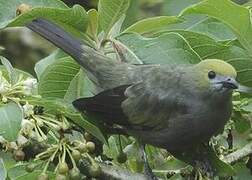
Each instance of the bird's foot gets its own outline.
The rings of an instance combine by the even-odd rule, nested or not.
[[[205,177],[211,178],[210,179],[214,177],[215,172],[211,164],[208,160],[204,159],[203,161],[196,161],[195,164],[196,162],[196,167],[194,168],[198,169],[195,171],[198,171],[200,173]]]
[[[144,173],[147,178],[147,180],[158,180],[158,179],[153,173],[151,167],[150,169],[148,162],[147,165],[144,161]]]

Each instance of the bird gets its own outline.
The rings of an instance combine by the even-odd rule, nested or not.
[[[226,123],[230,118],[232,111],[232,92],[239,87],[239,83],[236,81],[237,73],[234,67],[230,64],[222,60],[216,59],[206,59],[201,61],[197,64],[186,65],[176,64],[169,65],[151,64],[146,64],[136,65],[114,59],[105,55],[100,51],[77,39],[58,25],[48,19],[38,18],[27,23],[26,26],[30,29],[51,42],[71,56],[83,69],[89,78],[95,85],[97,89],[97,94],[91,97],[85,97],[77,99],[72,103],[77,110],[84,113],[88,116],[94,116],[98,121],[103,123],[109,127],[113,127],[121,129],[129,135],[134,137],[144,144],[149,144],[159,148],[163,148],[170,152],[184,152],[203,142],[207,141],[213,136],[222,132]]]

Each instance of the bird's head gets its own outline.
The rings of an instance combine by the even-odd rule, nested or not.
[[[199,71],[201,75],[200,76],[201,81],[199,82],[202,87],[206,87],[212,92],[223,93],[232,92],[232,90],[237,89],[239,88],[239,84],[236,80],[237,73],[234,67],[228,63],[224,61],[216,59],[208,59],[203,61],[202,61],[196,65],[195,66],[195,70]]]

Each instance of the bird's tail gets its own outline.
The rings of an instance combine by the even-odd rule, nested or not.
[[[65,31],[57,25],[45,19],[40,18],[32,21],[26,24],[27,27],[41,36],[48,40],[71,56],[85,69],[95,76],[96,76],[96,72],[106,71],[106,68],[111,68],[112,65],[113,67],[113,62],[109,61],[108,62],[108,58],[87,45],[85,45]]]

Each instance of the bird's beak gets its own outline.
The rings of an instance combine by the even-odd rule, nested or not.
[[[229,77],[220,83],[224,84],[223,85],[223,87],[230,89],[238,89],[239,87],[239,83],[233,78]]]
[[[252,87],[250,87],[244,86],[238,83],[235,79],[230,77],[226,77],[225,79],[219,82],[220,84],[221,82],[222,86],[228,89],[237,89],[238,92],[247,93],[252,93]]]

